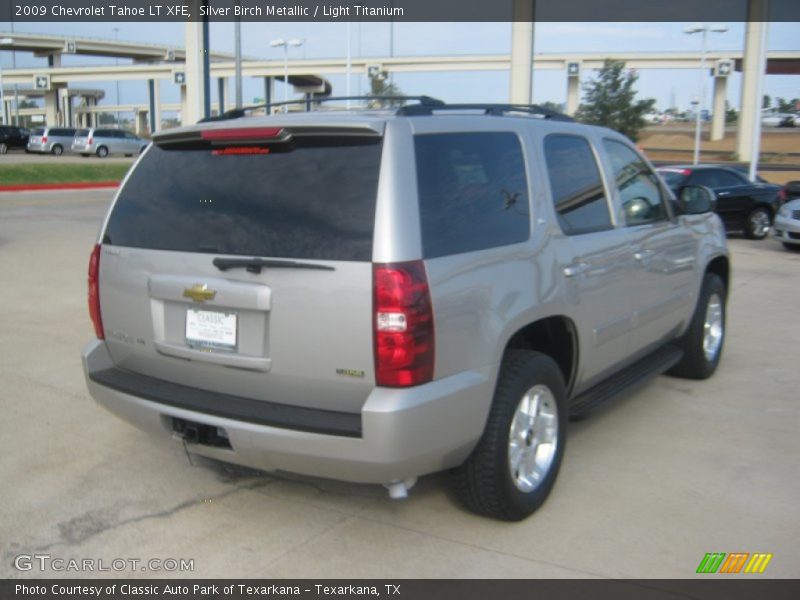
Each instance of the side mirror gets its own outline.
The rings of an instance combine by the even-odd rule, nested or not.
[[[716,198],[715,194],[711,189],[704,186],[694,185],[689,185],[679,189],[678,200],[678,206],[681,214],[700,214],[714,211],[716,207]]]

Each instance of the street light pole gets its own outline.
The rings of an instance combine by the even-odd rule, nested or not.
[[[723,33],[727,31],[727,27],[718,25],[714,26],[710,26],[706,24],[695,25],[684,30],[686,34],[702,33],[701,55],[698,86],[699,92],[695,118],[695,134],[693,158],[693,164],[697,165],[699,163],[701,138],[701,116],[704,104],[705,98],[706,58],[707,48],[707,32],[712,32]]]
[[[303,40],[294,39],[286,40],[281,38],[281,39],[272,40],[269,45],[274,48],[283,47],[284,51],[284,90],[283,99],[284,103],[288,102],[288,88],[289,84],[288,77],[288,46],[298,47],[303,45]],[[288,104],[284,104],[284,112],[288,112]]]
[[[116,81],[116,100],[115,102],[118,107],[120,100],[119,85],[119,78]],[[118,41],[118,36],[119,28],[115,27],[113,29],[115,41]],[[117,126],[119,126],[119,112],[117,111],[115,112],[116,116]],[[119,65],[119,58],[115,56],[115,65]]]

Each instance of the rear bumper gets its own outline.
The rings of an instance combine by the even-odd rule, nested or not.
[[[188,446],[192,452],[212,458],[268,471],[283,471],[355,482],[382,483],[403,480],[456,466],[465,460],[481,436],[492,395],[491,369],[465,372],[418,387],[406,389],[374,388],[360,414],[360,433],[323,433],[295,428],[291,422],[276,426],[245,420],[241,413],[236,416],[225,416],[225,408],[217,407],[212,413],[163,403],[142,397],[142,393],[118,390],[97,381],[97,374],[115,369],[103,341],[94,341],[83,351],[83,363],[88,389],[93,398],[110,411],[139,428],[157,435],[172,436],[172,418],[178,418],[225,429],[231,444],[231,449],[195,444]]]
[[[46,144],[36,143],[30,143],[30,141],[27,145],[27,150],[30,152],[46,153],[50,151]]]

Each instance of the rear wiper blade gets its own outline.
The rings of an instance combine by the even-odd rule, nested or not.
[[[259,274],[263,268],[284,268],[305,269],[334,271],[334,267],[324,265],[286,260],[265,259],[257,258],[213,258],[213,265],[223,272],[235,268],[244,268],[249,272]]]

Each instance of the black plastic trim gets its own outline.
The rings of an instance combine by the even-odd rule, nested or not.
[[[130,395],[169,406],[234,420],[306,432],[357,438],[362,436],[361,414],[356,414],[291,406],[214,392],[173,383],[117,368],[110,368],[89,373],[89,377],[93,382]]]

